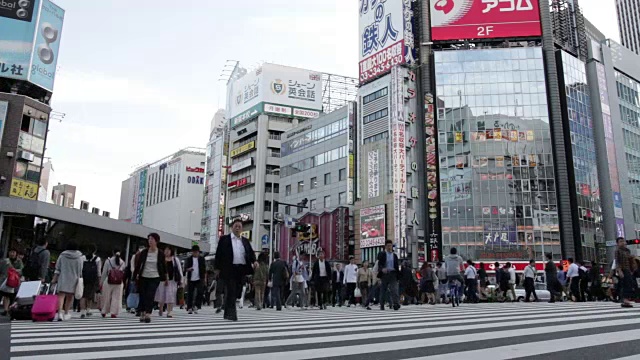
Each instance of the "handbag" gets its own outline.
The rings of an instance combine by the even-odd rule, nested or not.
[[[12,267],[11,266],[8,270],[6,282],[6,286],[10,288],[17,289],[20,285],[20,275],[16,269]]]
[[[179,306],[183,306],[185,302],[185,292],[184,288],[180,287],[182,288],[178,288],[177,293],[177,303]]]
[[[360,288],[356,288],[354,292],[354,297],[357,298],[361,298],[362,296],[362,294]]]
[[[75,290],[75,299],[79,300],[82,299],[84,290],[84,282],[82,277],[78,278]]]
[[[124,279],[124,271],[123,271],[119,268],[113,267],[113,266],[110,259],[109,261],[109,265],[110,263],[111,268],[108,273],[108,284],[116,285],[120,285],[123,283]]]

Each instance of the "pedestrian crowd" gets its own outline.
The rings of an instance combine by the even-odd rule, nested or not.
[[[243,308],[246,302],[255,309],[274,308],[277,312],[287,307],[316,308],[361,306],[369,310],[374,306],[399,310],[401,305],[446,303],[456,307],[465,302],[474,303],[485,301],[539,301],[536,285],[544,275],[549,302],[611,300],[620,302],[622,307],[632,307],[632,301],[637,297],[640,274],[640,260],[632,256],[623,238],[618,238],[614,261],[610,270],[604,275],[597,263],[576,262],[569,257],[567,268],[555,263],[548,253],[544,271],[538,271],[534,259],[519,274],[513,264],[496,262],[488,270],[482,262],[477,264],[470,260],[464,261],[455,248],[437,264],[425,263],[416,271],[405,261],[401,262],[393,249],[393,242],[389,239],[373,264],[366,261],[359,267],[352,256],[346,266],[338,262],[331,264],[322,250],[318,251],[316,260],[309,264],[296,255],[288,265],[276,251],[270,264],[266,251],[256,257],[249,240],[241,236],[242,222],[238,219],[232,223],[232,232],[220,238],[212,272],[196,244],[192,247],[190,256],[182,261],[177,257],[173,247],[161,245],[158,233],[149,234],[146,246],[142,246],[127,260],[117,248],[104,260],[99,257],[94,244],[83,251],[71,240],[56,259],[52,276],[48,271],[51,254],[46,240],[40,241],[25,260],[25,254],[11,249],[5,259],[0,252],[0,297],[3,303],[2,315],[20,311],[19,290],[21,282],[50,283],[45,292],[55,295],[55,315],[49,320],[68,321],[73,310],[79,311],[81,319],[92,315],[91,310],[98,308],[102,317],[117,318],[121,313],[123,301],[127,310],[136,314],[140,322],[149,323],[156,312],[158,316],[172,318],[177,307],[195,315],[204,305],[212,305],[229,320],[237,321],[237,307]],[[524,287],[524,295],[518,296],[520,286]]]

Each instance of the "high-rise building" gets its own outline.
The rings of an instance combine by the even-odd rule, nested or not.
[[[216,249],[218,240],[224,233],[225,229],[225,211],[227,167],[228,141],[228,129],[224,110],[219,110],[215,115],[212,121],[209,141],[207,145],[206,162],[206,173],[202,219],[201,241],[210,243],[212,249]]]
[[[33,1],[10,1],[0,3],[0,43],[6,44],[0,48],[0,196],[11,196],[31,200],[37,200],[40,186],[40,181],[50,116],[52,110],[49,104],[53,91],[61,34],[65,11],[49,0],[35,0]]]
[[[240,218],[245,222],[244,235],[252,241],[254,249],[260,249],[262,237],[269,234],[271,210],[271,192],[279,194],[282,134],[298,124],[298,120],[314,121],[324,109],[332,109],[353,99],[356,83],[355,79],[327,75],[312,71],[266,63],[251,72],[236,65],[227,86],[227,114],[229,134],[228,158],[229,174],[226,185],[227,193],[225,201],[227,218],[226,224],[236,218]],[[277,194],[273,200],[280,200]]]
[[[640,0],[616,0],[616,6],[618,17],[618,23],[621,41],[624,46],[636,53],[640,55]]]
[[[356,102],[314,119],[302,122],[282,134],[280,179],[279,186],[279,197],[284,204],[278,209],[283,219],[291,218],[302,224],[311,224],[312,231],[306,237],[283,226],[276,230],[276,250],[280,251],[283,259],[288,262],[295,255],[303,258],[308,255],[316,256],[319,249],[324,250],[326,257],[331,260],[348,261],[349,254],[353,254],[353,223],[354,184],[356,179],[354,159],[356,150],[353,141],[355,134],[356,112]],[[305,198],[307,202],[307,209],[299,208],[291,205],[301,204]],[[265,237],[261,244],[262,248],[269,248],[269,238]]]
[[[205,150],[197,148],[186,148],[155,162],[139,167],[122,185],[119,212],[119,219],[146,226],[197,241],[201,239],[202,206],[205,174]],[[202,249],[208,252],[208,247]]]

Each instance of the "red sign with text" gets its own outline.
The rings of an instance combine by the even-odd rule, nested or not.
[[[187,166],[186,169],[187,172],[204,173],[205,171],[205,169],[201,167],[191,167]]]
[[[541,36],[540,11],[538,0],[430,0],[431,14],[432,40],[436,41],[442,40],[526,37]]]

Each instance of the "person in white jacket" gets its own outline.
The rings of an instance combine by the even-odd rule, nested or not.
[[[517,298],[515,292],[515,288],[517,276],[514,268],[510,262],[507,262],[505,266],[507,267],[510,278],[509,281],[509,290],[508,288],[507,293],[510,291],[512,295],[512,301],[516,302]]]
[[[349,308],[353,304],[355,305],[356,301],[355,300],[355,290],[357,286],[357,276],[358,268],[356,264],[355,265],[355,260],[353,256],[350,256],[350,264],[345,266],[344,275],[344,284],[346,284],[346,288],[348,299],[349,299],[348,306]]]
[[[121,254],[119,250],[114,250],[112,257],[106,259],[102,273],[100,282],[103,296],[103,302],[101,312],[102,317],[106,317],[107,314],[111,314],[111,318],[116,318],[120,312],[122,307],[122,295],[124,279],[124,271],[126,268],[126,262],[121,258]],[[114,279],[121,275],[123,281],[119,284],[113,284],[109,283],[109,275],[111,272]]]

